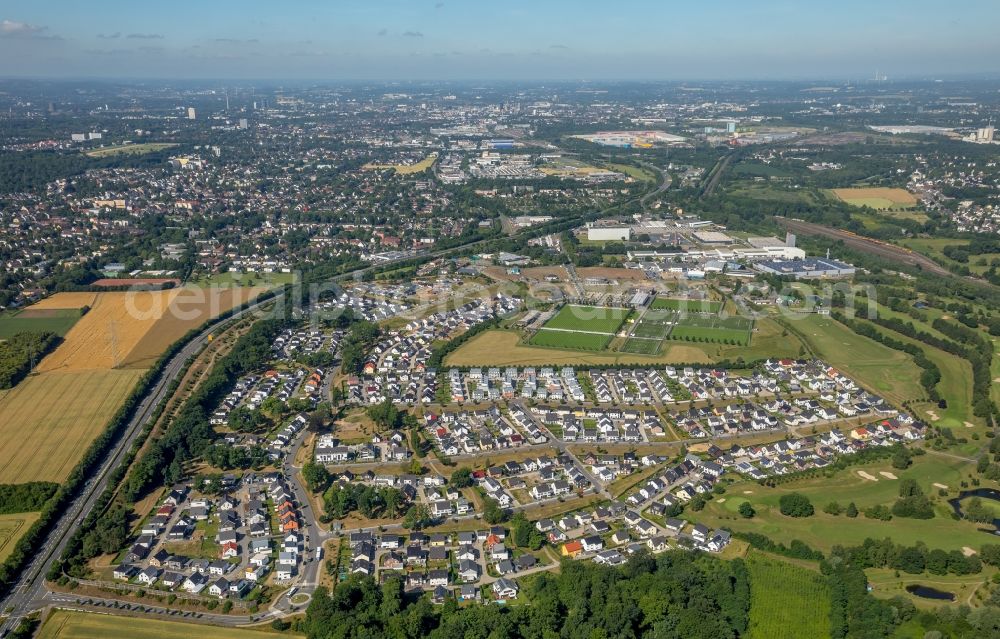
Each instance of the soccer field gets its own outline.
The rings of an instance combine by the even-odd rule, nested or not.
[[[679,319],[670,334],[671,339],[695,341],[715,341],[730,342],[735,340],[739,344],[749,344],[751,331],[753,324],[752,320],[739,317],[722,318],[711,316],[691,316]]]
[[[661,310],[662,309],[692,313],[718,313],[722,306],[722,302],[714,300],[699,300],[667,298],[657,297],[650,306],[651,309]]]
[[[620,349],[622,352],[647,355],[654,355],[658,353],[662,344],[662,340],[654,339],[643,339],[629,338]]]
[[[598,333],[590,333],[556,330],[547,330],[543,328],[536,332],[529,342],[531,345],[573,349],[599,351],[606,347],[612,336],[608,334]]]
[[[562,306],[558,313],[546,322],[543,328],[551,328],[612,334],[616,333],[630,312],[629,309],[619,308],[573,305]]]

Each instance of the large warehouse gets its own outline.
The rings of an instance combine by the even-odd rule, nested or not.
[[[792,276],[798,279],[821,278],[837,278],[853,276],[856,270],[852,265],[828,258],[806,258],[802,259],[762,261],[754,265],[761,272],[782,276]]]

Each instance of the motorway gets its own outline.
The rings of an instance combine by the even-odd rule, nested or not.
[[[219,323],[240,317],[255,310],[259,306],[267,301],[252,304],[229,317],[214,323],[188,342],[166,365],[155,385],[138,406],[122,437],[101,464],[99,469],[85,484],[81,492],[68,507],[42,543],[41,550],[21,573],[2,605],[4,611],[10,611],[10,615],[0,627],[0,636],[4,636],[9,629],[15,627],[19,618],[31,610],[47,605],[44,579],[54,559],[61,555],[71,537],[71,531],[90,513],[102,492],[104,481],[111,471],[117,467],[143,430],[143,426],[166,395],[171,382],[181,374],[188,359],[199,352]]]
[[[54,561],[63,553],[74,529],[93,509],[103,489],[104,480],[120,463],[142,432],[143,426],[166,395],[171,382],[179,377],[188,359],[199,352],[219,324],[255,311],[262,305],[269,303],[272,299],[253,302],[228,318],[214,322],[186,344],[165,366],[153,388],[139,404],[124,433],[105,456],[98,469],[49,530],[30,564],[23,569],[11,586],[0,607],[7,616],[0,625],[0,637],[6,636],[27,613],[52,605],[56,601],[45,585],[45,577]],[[489,238],[421,255],[415,258],[435,259],[493,241]],[[645,202],[648,196],[664,191],[670,184],[669,175],[662,171],[660,183],[655,191],[611,207],[607,210],[617,209],[637,200]],[[334,281],[346,281],[393,264],[387,262],[330,278]],[[320,562],[312,561],[306,569],[304,583],[316,583]],[[217,616],[228,625],[250,622],[247,617]],[[315,544],[322,539],[315,529],[310,531]],[[280,612],[275,611],[256,617],[260,619]],[[307,508],[309,500],[302,500],[303,508]],[[406,261],[414,258],[408,257],[397,261]],[[297,491],[302,489],[293,481]]]

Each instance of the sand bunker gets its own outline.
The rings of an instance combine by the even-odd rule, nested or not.
[[[948,490],[948,486],[944,484],[938,483],[934,483],[933,486],[940,489],[944,490]]]
[[[871,481],[879,481],[876,477],[865,471],[857,471],[857,474],[862,478]]]
[[[890,472],[884,471],[880,471],[880,475],[888,479],[893,480],[897,479],[897,476]]]

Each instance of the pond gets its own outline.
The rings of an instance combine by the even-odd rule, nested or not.
[[[973,497],[1000,502],[1000,490],[989,488],[976,488],[978,489],[964,491],[960,492],[958,496],[949,500],[949,504],[957,515],[964,516],[961,503],[963,499]],[[994,519],[993,524],[997,531],[987,531],[1000,533],[1000,519]]]
[[[947,601],[954,601],[956,594],[917,584],[906,585],[905,591],[922,598]]]

